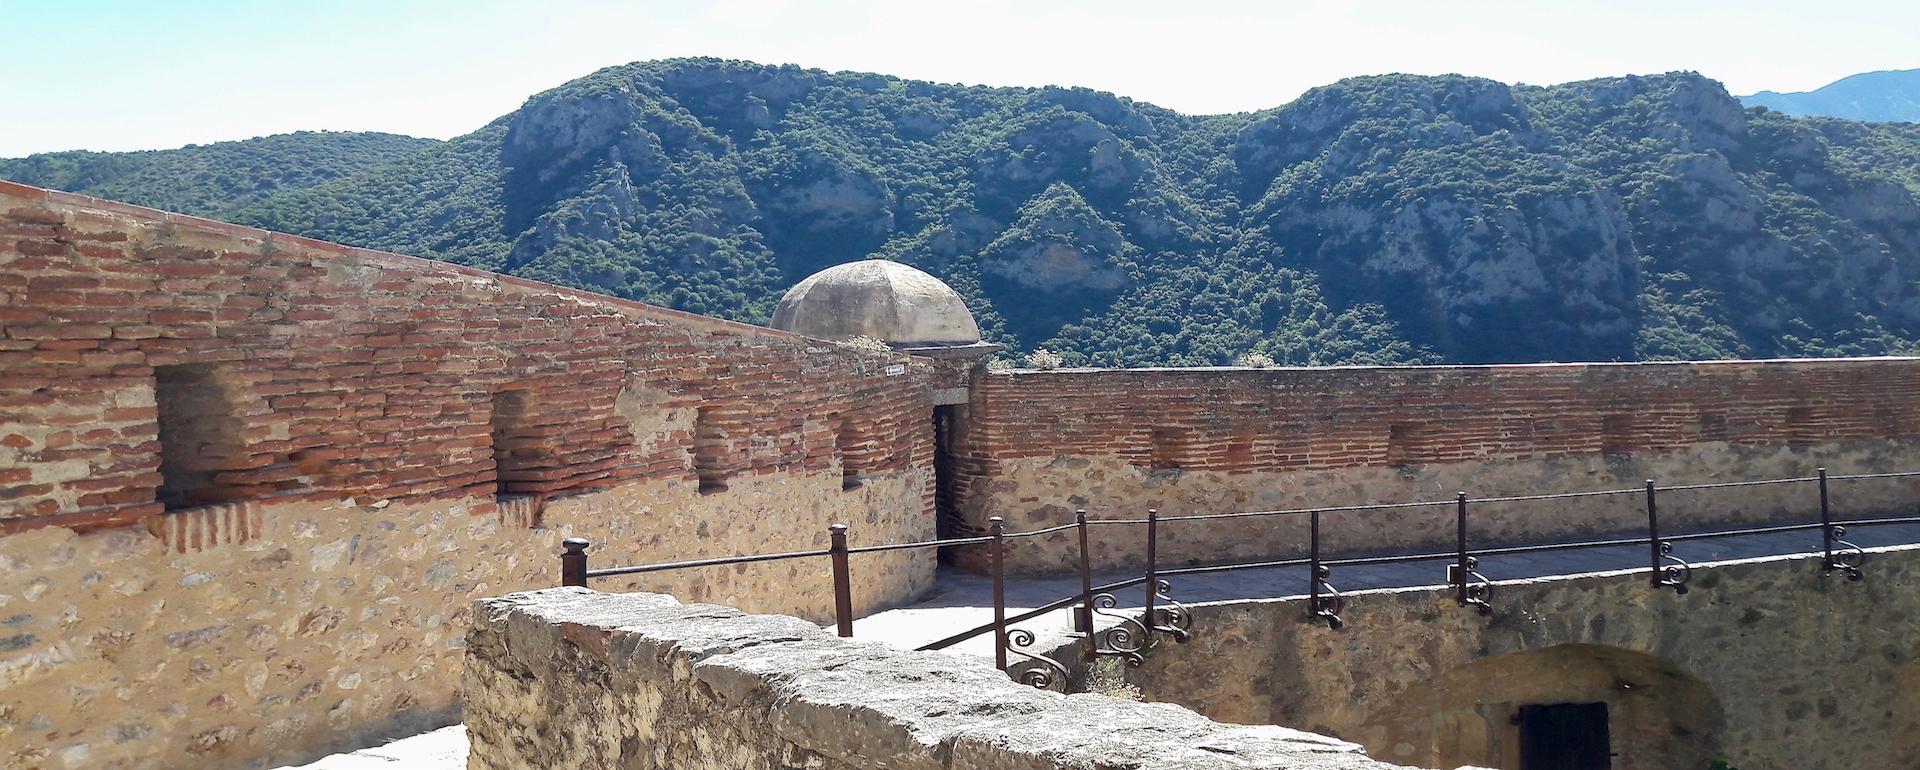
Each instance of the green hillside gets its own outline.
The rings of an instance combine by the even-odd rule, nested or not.
[[[1797,118],[1742,106],[1717,83],[1689,72],[1529,88],[1464,77],[1381,76],[1344,80],[1262,113],[1194,117],[1088,89],[967,87],[718,60],[671,60],[612,67],[537,96],[479,131],[320,183],[254,197],[234,210],[171,206],[330,240],[430,256],[714,315],[763,322],[783,288],[825,266],[872,255],[905,261],[943,277],[965,294],[991,339],[1022,349],[1049,347],[1075,364],[1223,364],[1254,350],[1288,363],[1498,362],[1907,353],[1920,332],[1920,138],[1910,127]],[[145,202],[177,192],[162,184],[123,192],[83,191]]]
[[[0,178],[185,213],[218,218],[230,218],[236,209],[259,201],[274,193],[313,186],[403,158],[439,143],[433,140],[377,133],[299,132],[290,134],[156,151],[122,152],[71,151],[40,154],[18,159],[0,159]]]

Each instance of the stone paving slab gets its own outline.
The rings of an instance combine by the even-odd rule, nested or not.
[[[462,770],[467,766],[468,742],[464,725],[454,725],[393,741],[380,746],[325,757],[313,763],[281,770]]]

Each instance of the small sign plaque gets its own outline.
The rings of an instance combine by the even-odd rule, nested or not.
[[[886,367],[884,371],[886,376],[897,376],[905,374],[907,370],[907,366],[903,364],[894,364]]]

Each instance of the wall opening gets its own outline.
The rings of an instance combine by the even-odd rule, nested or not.
[[[1806,447],[1815,444],[1818,440],[1815,409],[1806,405],[1787,408],[1785,416],[1785,439],[1789,447]]]
[[[1402,691],[1349,732],[1376,757],[1422,767],[1576,768],[1706,768],[1720,752],[1726,724],[1723,708],[1707,684],[1666,659],[1633,650],[1601,645],[1569,644],[1491,656],[1443,671]]]
[[[155,366],[155,395],[162,481],[156,496],[166,509],[175,510],[239,498],[239,491],[219,482],[219,473],[246,467],[244,422],[237,413],[232,383],[222,367],[206,364]]]
[[[955,456],[960,405],[935,405],[932,418],[934,439],[933,459],[936,537],[940,539],[964,537],[967,529],[958,505],[963,493],[956,471]],[[951,562],[953,548],[940,548],[940,558]]]
[[[492,394],[489,417],[491,442],[495,467],[495,503],[499,505],[503,521],[530,528],[542,527],[542,497],[532,486],[544,480],[543,474],[545,455],[530,413],[530,395],[527,391],[509,390]]]
[[[1393,423],[1389,425],[1385,462],[1390,465],[1407,465],[1428,461],[1429,450],[1426,444],[1426,425],[1414,423]]]
[[[1225,447],[1225,460],[1228,470],[1235,471],[1250,471],[1255,464],[1254,449],[1255,436],[1251,431],[1238,431]]]
[[[1727,417],[1724,413],[1700,413],[1698,420],[1699,439],[1705,441],[1728,441]]]
[[[697,409],[694,432],[693,466],[698,480],[698,491],[705,494],[723,491],[727,488],[725,461],[729,445],[727,433],[718,422],[718,407],[702,406]]]
[[[835,450],[841,466],[843,491],[858,489],[862,486],[862,475],[866,469],[865,461],[871,450],[869,442],[865,441],[855,429],[851,418],[842,416],[835,419]]]
[[[1601,426],[1600,445],[1600,453],[1609,455],[1630,453],[1635,445],[1633,416],[1624,414],[1611,414],[1602,416]]]
[[[1181,429],[1155,427],[1150,432],[1149,468],[1157,470],[1166,469],[1181,469],[1185,456],[1185,431]]]
[[[1519,736],[1520,770],[1609,770],[1613,767],[1607,703],[1603,702],[1587,703],[1534,704],[1519,706],[1515,719]]]
[[[491,438],[495,465],[496,496],[506,496],[518,491],[517,484],[523,481],[522,473],[533,468],[532,448],[523,443],[527,433],[527,394],[522,391],[505,391],[492,394],[490,417]]]

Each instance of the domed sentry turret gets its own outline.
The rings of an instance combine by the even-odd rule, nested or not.
[[[811,275],[786,292],[776,306],[771,327],[822,339],[843,340],[860,337],[877,339],[900,351],[935,359],[935,404],[966,404],[972,371],[983,357],[1003,347],[981,342],[978,326],[959,294],[939,279],[913,267],[888,260],[871,259],[838,265]]]
[[[961,297],[942,281],[918,269],[888,260],[872,259],[838,265],[809,276],[786,292],[776,306],[771,325],[775,328],[835,341],[859,336],[878,339],[898,348],[969,346],[980,342],[979,328]]]

